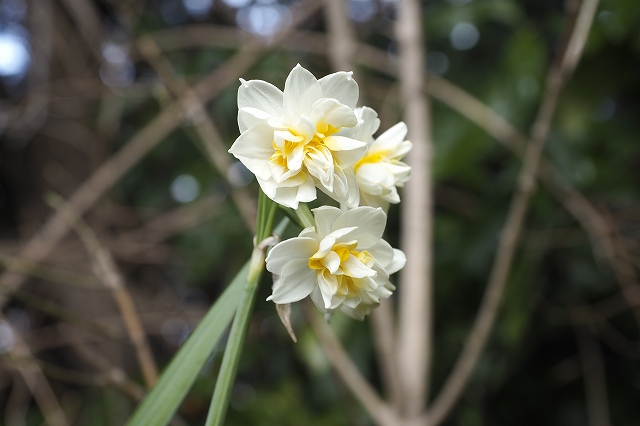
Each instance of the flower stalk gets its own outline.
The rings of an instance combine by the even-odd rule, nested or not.
[[[255,300],[257,287],[264,269],[267,246],[275,243],[276,237],[271,235],[276,208],[276,204],[261,191],[259,196],[256,232],[256,244],[253,250],[246,282],[234,319],[229,336],[205,425],[210,426],[220,426],[224,423],[231,393],[235,379],[239,362]]]

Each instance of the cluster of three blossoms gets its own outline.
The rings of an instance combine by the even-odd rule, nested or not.
[[[298,64],[286,79],[284,91],[262,80],[242,81],[238,93],[238,124],[241,133],[229,151],[255,175],[265,195],[283,206],[297,209],[299,204],[315,200],[317,188],[340,204],[341,208],[323,206],[313,210],[315,226],[304,229],[299,236],[282,242],[271,249],[266,260],[266,268],[276,276],[270,300],[278,304],[288,304],[310,296],[320,311],[330,314],[339,309],[351,317],[362,319],[396,288],[389,282],[389,275],[401,269],[406,261],[405,255],[382,239],[389,204],[400,202],[397,189],[409,179],[411,168],[400,161],[413,146],[405,138],[407,131],[405,123],[398,123],[374,140],[373,136],[381,124],[376,112],[368,107],[355,108],[360,90],[351,73],[341,72],[331,74],[319,80]]]

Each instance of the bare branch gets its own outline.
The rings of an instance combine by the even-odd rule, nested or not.
[[[443,388],[430,409],[426,422],[431,426],[439,424],[445,419],[461,395],[485,346],[496,319],[504,288],[508,279],[519,237],[529,204],[529,200],[535,189],[535,179],[556,107],[559,95],[566,79],[574,69],[575,62],[566,59],[569,55],[568,50],[562,54],[562,60],[553,65],[549,70],[545,92],[531,131],[531,141],[527,144],[523,162],[523,167],[518,178],[518,186],[512,199],[505,224],[499,239],[499,245],[482,302],[468,338],[458,359]],[[571,49],[580,51],[586,40],[590,26],[576,25],[570,37],[568,45]],[[578,13],[577,22],[586,21],[590,24],[593,20],[598,0],[584,0]]]
[[[395,407],[398,407],[401,391],[401,385],[395,360],[396,337],[394,327],[395,322],[393,308],[393,300],[389,299],[383,299],[378,307],[371,312],[370,319],[378,364],[381,374],[382,381],[388,398]]]
[[[171,64],[161,52],[153,38],[145,36],[138,40],[137,45],[140,51],[161,77],[175,97],[181,104],[183,113],[195,127],[208,155],[209,159],[219,172],[230,188],[230,194],[250,231],[255,232],[256,205],[254,199],[245,188],[237,188],[228,180],[228,172],[232,164],[231,158],[215,124],[207,112],[197,93],[192,90],[184,80],[177,75]]]
[[[325,5],[324,9],[328,27],[328,40],[329,46],[328,53],[332,64],[332,68],[336,71],[354,71],[353,61],[352,60],[356,47],[354,32],[349,20],[346,9],[346,4],[344,0],[324,0]]]
[[[390,426],[399,424],[391,408],[385,403],[362,375],[345,351],[331,328],[317,312],[313,306],[309,304],[305,304],[304,311],[306,316],[321,344],[329,361],[344,383],[365,408],[377,425],[384,426]]]
[[[97,277],[101,279],[105,286],[111,290],[134,348],[147,387],[151,388],[157,380],[158,372],[154,358],[143,327],[133,300],[110,252],[101,245],[97,237],[88,225],[59,197],[51,195],[50,202],[70,223],[84,244],[91,257],[94,271]]]
[[[395,28],[400,52],[398,67],[405,121],[409,130],[409,138],[413,143],[413,148],[405,160],[412,168],[412,175],[403,192],[401,247],[407,256],[407,263],[400,276],[398,349],[397,354],[397,367],[403,388],[401,398],[404,414],[410,419],[420,415],[428,399],[429,377],[432,355],[433,313],[432,309],[433,227],[433,213],[432,150],[430,108],[424,92],[423,72],[426,57],[423,39],[421,6],[417,0],[404,0],[398,3],[398,17]]]
[[[602,353],[598,341],[592,336],[590,332],[582,327],[577,327],[575,330],[582,367],[586,398],[586,404],[589,426],[610,426],[609,408],[607,392],[606,377]]]
[[[29,349],[18,332],[11,326],[11,330],[14,342],[7,355],[13,362],[16,369],[21,375],[34,398],[44,417],[47,424],[51,426],[68,426],[69,424],[57,398],[42,370]],[[19,363],[21,359],[35,360],[26,365]],[[10,324],[0,312],[0,321],[3,321],[6,325]]]

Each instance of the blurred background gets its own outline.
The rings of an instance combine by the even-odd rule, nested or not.
[[[143,394],[145,384],[119,308],[124,297],[132,300],[160,371],[248,257],[252,246],[251,220],[259,188],[254,177],[226,151],[238,135],[236,95],[239,77],[263,79],[282,88],[287,74],[298,62],[319,77],[334,71],[332,55],[343,47],[332,38],[323,2],[313,0],[0,0],[0,343],[0,426],[43,425],[41,405],[55,396],[72,425],[122,426]],[[640,424],[640,286],[637,275],[640,264],[640,10],[637,0],[602,0],[581,62],[561,97],[546,153],[562,175],[597,211],[606,245],[585,230],[557,196],[541,185],[534,198],[496,327],[468,387],[445,425],[595,425],[588,411],[598,406],[616,426]],[[494,122],[485,114],[472,123],[463,108],[489,108],[527,135],[542,94],[546,72],[561,42],[564,16],[572,0],[422,0],[428,70],[433,77],[432,100],[436,193],[435,246],[435,355],[431,394],[437,393],[457,357],[478,308],[520,166],[519,158],[487,132]],[[299,341],[293,344],[269,301],[270,277],[264,277],[227,418],[227,425],[372,425],[370,418],[333,372],[297,306],[292,319]],[[358,44],[352,54],[363,104],[378,110],[384,130],[402,119],[397,74],[397,45],[394,39],[395,0],[344,0],[344,15]],[[367,320],[361,323],[336,314],[331,323],[357,365],[376,387],[382,386]],[[184,402],[174,424],[203,425],[224,348],[221,343]],[[398,247],[399,207],[391,206],[387,240]],[[107,253],[108,267],[101,267],[96,253]],[[463,96],[477,97],[479,107]]]

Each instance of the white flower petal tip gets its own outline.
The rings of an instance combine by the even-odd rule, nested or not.
[[[366,153],[353,166],[362,204],[382,208],[386,211],[390,204],[398,204],[400,200],[397,188],[403,186],[409,180],[412,168],[400,160],[413,148],[411,142],[404,139],[407,134],[407,128],[404,122],[397,123],[374,140],[372,136],[379,125],[376,113],[363,109],[357,112],[361,120],[354,131],[361,140],[367,139],[368,145]]]
[[[284,91],[262,80],[241,80],[238,92],[238,124],[241,133],[229,150],[256,176],[264,192],[277,203],[296,209],[300,202],[308,202],[316,199],[316,187],[338,202],[354,207],[358,205],[360,198],[357,182],[351,166],[365,154],[367,143],[338,133],[358,125],[358,119],[354,110],[360,92],[351,72],[340,72],[328,75],[319,80],[298,63],[286,79]]]
[[[281,277],[273,283],[273,295],[268,299],[278,304],[291,303],[309,295],[320,311],[328,315],[340,310],[351,317],[361,320],[379,303],[380,299],[389,297],[395,287],[389,282],[389,275],[403,267],[407,259],[401,251],[394,249],[381,237],[387,220],[383,209],[364,206],[343,212],[335,207],[323,206],[313,210],[315,226],[302,231],[300,236],[281,242],[272,249],[266,259],[266,269]]]

